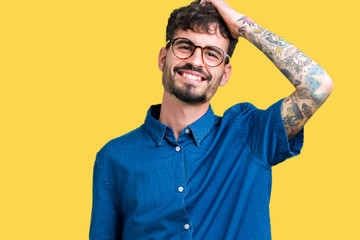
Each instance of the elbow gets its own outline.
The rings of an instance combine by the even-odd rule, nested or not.
[[[310,94],[312,99],[316,102],[321,103],[321,104],[328,98],[332,91],[334,86],[333,82],[330,76],[326,73],[325,74],[320,77],[322,78],[317,78],[317,79],[320,83],[320,84],[319,88],[315,91],[314,92],[310,90]]]
[[[333,81],[330,76],[326,73],[323,80],[322,84],[324,85],[325,94],[328,96],[330,95],[332,91],[334,86]]]

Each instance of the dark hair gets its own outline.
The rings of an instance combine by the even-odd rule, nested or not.
[[[168,20],[168,24],[166,30],[166,42],[173,38],[177,30],[181,29],[185,31],[190,30],[197,32],[212,33],[210,26],[211,24],[215,23],[220,33],[224,38],[229,39],[230,43],[227,52],[231,57],[238,41],[238,39],[234,39],[231,35],[224,21],[219,13],[215,7],[211,3],[207,2],[200,4],[200,0],[198,0],[191,3],[190,5],[176,9],[172,12]]]

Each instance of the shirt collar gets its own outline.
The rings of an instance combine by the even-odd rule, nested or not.
[[[166,132],[166,128],[171,128],[167,126],[158,121],[160,114],[161,104],[157,105],[154,105],[149,108],[144,124],[145,129],[158,145],[161,145]],[[206,113],[196,121],[188,126],[192,133],[195,142],[197,146],[200,146],[201,142],[211,129],[213,125],[215,120],[215,115],[210,105]]]
[[[198,146],[200,146],[201,142],[211,129],[213,125],[215,120],[215,116],[213,111],[210,105],[206,113],[196,121],[188,126],[188,128],[190,128],[196,144]]]
[[[149,108],[144,124],[145,129],[158,145],[162,145],[161,144],[166,132],[167,126],[158,121],[160,114],[161,104],[157,105],[154,105]]]

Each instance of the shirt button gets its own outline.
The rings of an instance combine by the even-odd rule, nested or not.
[[[181,185],[178,189],[178,190],[180,193],[183,192],[184,189]]]
[[[185,129],[186,134],[189,134],[190,133],[190,129],[188,128]]]
[[[191,227],[190,226],[189,224],[185,224],[184,227],[185,230],[187,230]]]
[[[178,153],[179,152],[181,148],[179,147],[181,146],[176,146],[175,149]]]

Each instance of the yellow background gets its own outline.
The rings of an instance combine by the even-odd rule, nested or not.
[[[160,103],[162,96],[161,73],[157,67],[158,50],[165,44],[165,29],[168,16],[173,9],[188,4],[189,0],[129,1],[46,1],[34,0],[30,1],[1,1],[0,6],[0,67],[1,135],[0,200],[0,239],[87,239],[90,221],[91,207],[92,170],[96,152],[109,140],[126,133],[142,124],[150,104]],[[333,78],[335,87],[331,96],[305,128],[305,145],[301,155],[275,167],[273,171],[273,189],[271,203],[271,217],[273,240],[302,239],[360,239],[359,155],[358,151],[359,139],[359,60],[358,7],[355,0],[329,1],[322,0],[284,1],[250,1],[228,0],[229,4],[242,13],[251,17],[262,26],[276,33],[297,46],[320,64]],[[232,59],[233,73],[228,85],[220,89],[212,102],[215,113],[221,115],[229,107],[239,102],[249,101],[261,109],[292,93],[293,87],[262,53],[245,40],[241,39]]]

